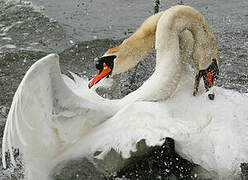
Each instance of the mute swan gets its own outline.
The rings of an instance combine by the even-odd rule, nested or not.
[[[123,42],[120,46],[110,50],[100,59],[97,67],[99,71],[97,76],[90,82],[89,87],[93,86],[105,76],[120,73],[134,66],[140,59],[154,48],[157,50],[156,69],[154,73],[139,89],[120,100],[108,100],[98,96],[95,92],[88,89],[87,81],[74,75],[75,82],[61,75],[58,55],[54,54],[49,55],[36,62],[27,72],[15,94],[5,127],[2,150],[4,154],[9,149],[12,163],[15,164],[12,148],[13,144],[20,149],[24,156],[26,175],[27,179],[47,179],[52,168],[65,160],[82,156],[92,156],[97,151],[101,152],[96,158],[104,158],[111,148],[122,153],[122,157],[128,157],[130,152],[135,150],[135,144],[142,139],[146,140],[147,145],[161,145],[164,137],[171,137],[177,141],[176,150],[182,155],[209,170],[214,170],[222,176],[227,176],[239,170],[239,163],[248,161],[248,143],[247,139],[248,127],[246,106],[248,105],[247,96],[217,87],[212,87],[214,78],[218,73],[218,68],[219,57],[214,36],[200,13],[188,6],[175,6],[148,19],[135,34]],[[193,81],[192,74],[184,61],[183,52],[190,51],[185,56],[193,56],[197,74],[195,78],[194,95],[198,92],[199,77],[204,76],[206,89],[210,87],[217,95],[214,101],[207,100],[205,93],[195,97],[190,93]],[[187,44],[192,47],[179,50],[179,36],[181,36],[180,45]],[[6,167],[5,156],[3,156],[3,166]]]
[[[200,79],[203,75],[206,89],[213,86],[213,80],[218,74],[218,63],[220,58],[216,46],[215,38],[203,16],[199,12],[195,11],[188,7],[184,6],[177,6],[166,12],[157,14],[147,19],[139,29],[131,37],[127,39],[119,46],[111,49],[106,52],[103,57],[98,60],[96,67],[98,70],[97,74],[93,80],[89,84],[89,88],[90,88],[104,77],[117,74],[124,72],[133,67],[156,46],[157,55],[156,60],[156,67],[155,72],[152,76],[137,92],[143,95],[141,99],[152,100],[166,100],[175,91],[181,75],[181,67],[179,64],[183,63],[193,56],[195,67],[197,71],[195,81],[194,96],[197,93]],[[192,33],[195,42],[193,46],[189,32],[184,32],[186,29]],[[179,45],[182,51],[180,56],[180,54]],[[192,47],[194,50],[193,55],[192,52]],[[164,60],[164,56],[166,56],[166,61]],[[151,88],[151,92],[147,90]],[[181,39],[179,44],[179,38]],[[176,12],[177,16],[174,15]]]

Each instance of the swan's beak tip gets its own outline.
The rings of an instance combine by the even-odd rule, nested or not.
[[[92,86],[95,86],[93,85],[97,83],[96,78],[95,78],[91,80],[88,85],[88,87],[90,90]]]
[[[92,86],[93,87],[98,81],[97,82],[96,78],[95,78],[91,80],[88,85],[88,87],[90,90]]]

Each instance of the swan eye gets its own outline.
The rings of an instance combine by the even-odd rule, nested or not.
[[[103,68],[103,64],[101,62],[97,61],[96,64],[96,69],[101,70]]]
[[[104,56],[98,59],[96,63],[96,69],[101,70],[105,69],[104,68],[104,62],[112,71],[113,69],[114,63],[114,59],[117,57],[114,55],[110,55],[112,56]]]

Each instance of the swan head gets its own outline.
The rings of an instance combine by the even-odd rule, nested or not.
[[[214,84],[214,81],[218,78],[219,72],[218,63],[216,59],[214,58],[209,66],[205,69],[201,70],[196,74],[195,81],[195,85],[193,95],[195,96],[197,94],[200,81],[200,80],[202,77],[204,81],[204,85],[207,92]],[[212,100],[214,99],[214,94],[209,94],[209,99]]]
[[[91,81],[88,86],[90,88],[97,83],[102,79],[106,77],[110,77],[108,76],[112,75],[113,70],[114,66],[114,61],[116,57],[116,55],[106,55],[108,56],[104,56],[98,59],[96,63],[96,69],[98,70],[96,75]]]
[[[138,53],[137,49],[133,48],[127,44],[127,40],[124,40],[122,44],[119,46],[109,49],[102,57],[98,59],[96,63],[96,67],[98,70],[96,76],[91,81],[88,86],[90,88],[100,81],[102,79],[106,77],[113,76],[120,73],[124,72],[133,67],[134,67],[143,56],[144,53]]]

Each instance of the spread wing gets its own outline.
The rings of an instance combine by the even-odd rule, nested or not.
[[[15,165],[15,162],[12,147],[20,148],[25,155],[24,159],[28,159],[32,158],[38,161],[45,161],[46,158],[49,159],[57,155],[66,149],[70,145],[74,143],[95,126],[112,116],[115,109],[110,103],[105,103],[103,99],[99,98],[92,101],[90,96],[90,92],[82,97],[73,91],[73,87],[68,87],[68,84],[73,85],[73,81],[63,77],[60,70],[59,63],[59,56],[55,54],[51,54],[36,62],[27,72],[19,86],[14,96],[11,108],[6,122],[2,146],[3,162],[3,166],[6,167],[5,153],[9,150],[12,163]],[[101,103],[96,103],[96,101],[101,101]]]

